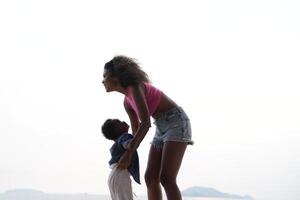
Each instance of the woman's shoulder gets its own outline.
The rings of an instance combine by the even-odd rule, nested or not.
[[[125,96],[129,97],[133,95],[135,93],[141,93],[139,92],[145,93],[147,90],[147,88],[152,87],[151,84],[144,82],[134,85],[131,85],[127,87],[127,95]]]
[[[158,90],[160,89],[154,84],[150,82],[143,82],[143,84],[145,87],[154,88]]]

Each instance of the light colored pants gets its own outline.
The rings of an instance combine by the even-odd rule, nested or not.
[[[117,169],[117,165],[115,164],[114,164],[109,167],[112,169],[108,179],[108,184],[112,200],[133,200],[133,195],[131,182],[130,175],[131,174],[127,171],[129,170],[121,170]]]

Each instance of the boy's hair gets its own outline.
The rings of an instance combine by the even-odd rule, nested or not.
[[[117,139],[120,135],[121,133],[116,132],[115,129],[113,122],[113,120],[111,119],[107,119],[102,126],[102,132],[105,138],[110,139],[108,140],[113,140]]]
[[[113,77],[117,77],[119,80],[121,85],[126,88],[127,87],[131,85],[136,85],[143,82],[150,82],[149,78],[146,72],[143,71],[138,64],[135,59],[125,56],[124,56],[118,55],[120,56],[116,56],[111,60],[105,64],[104,69],[108,71],[111,75]]]

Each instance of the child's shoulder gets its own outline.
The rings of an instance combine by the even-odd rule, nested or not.
[[[126,141],[133,138],[133,135],[128,133],[124,133],[117,139],[117,143],[120,143],[121,144]]]

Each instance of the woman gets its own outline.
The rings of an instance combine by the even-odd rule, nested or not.
[[[147,186],[148,200],[162,200],[162,194],[160,184],[161,183],[169,200],[181,200],[181,194],[176,182],[176,179],[187,145],[194,143],[191,139],[191,128],[189,119],[184,110],[180,107],[164,93],[152,85],[150,83],[148,76],[139,66],[136,61],[131,58],[124,56],[115,56],[112,60],[106,63],[104,67],[103,82],[105,88],[107,92],[116,91],[125,95],[124,102],[124,107],[129,117],[134,137],[129,147],[118,163],[118,169],[125,169],[129,166],[133,153],[138,147],[147,133],[151,125],[150,116],[154,119],[156,127],[156,132],[151,144],[145,176],[145,181]]]

